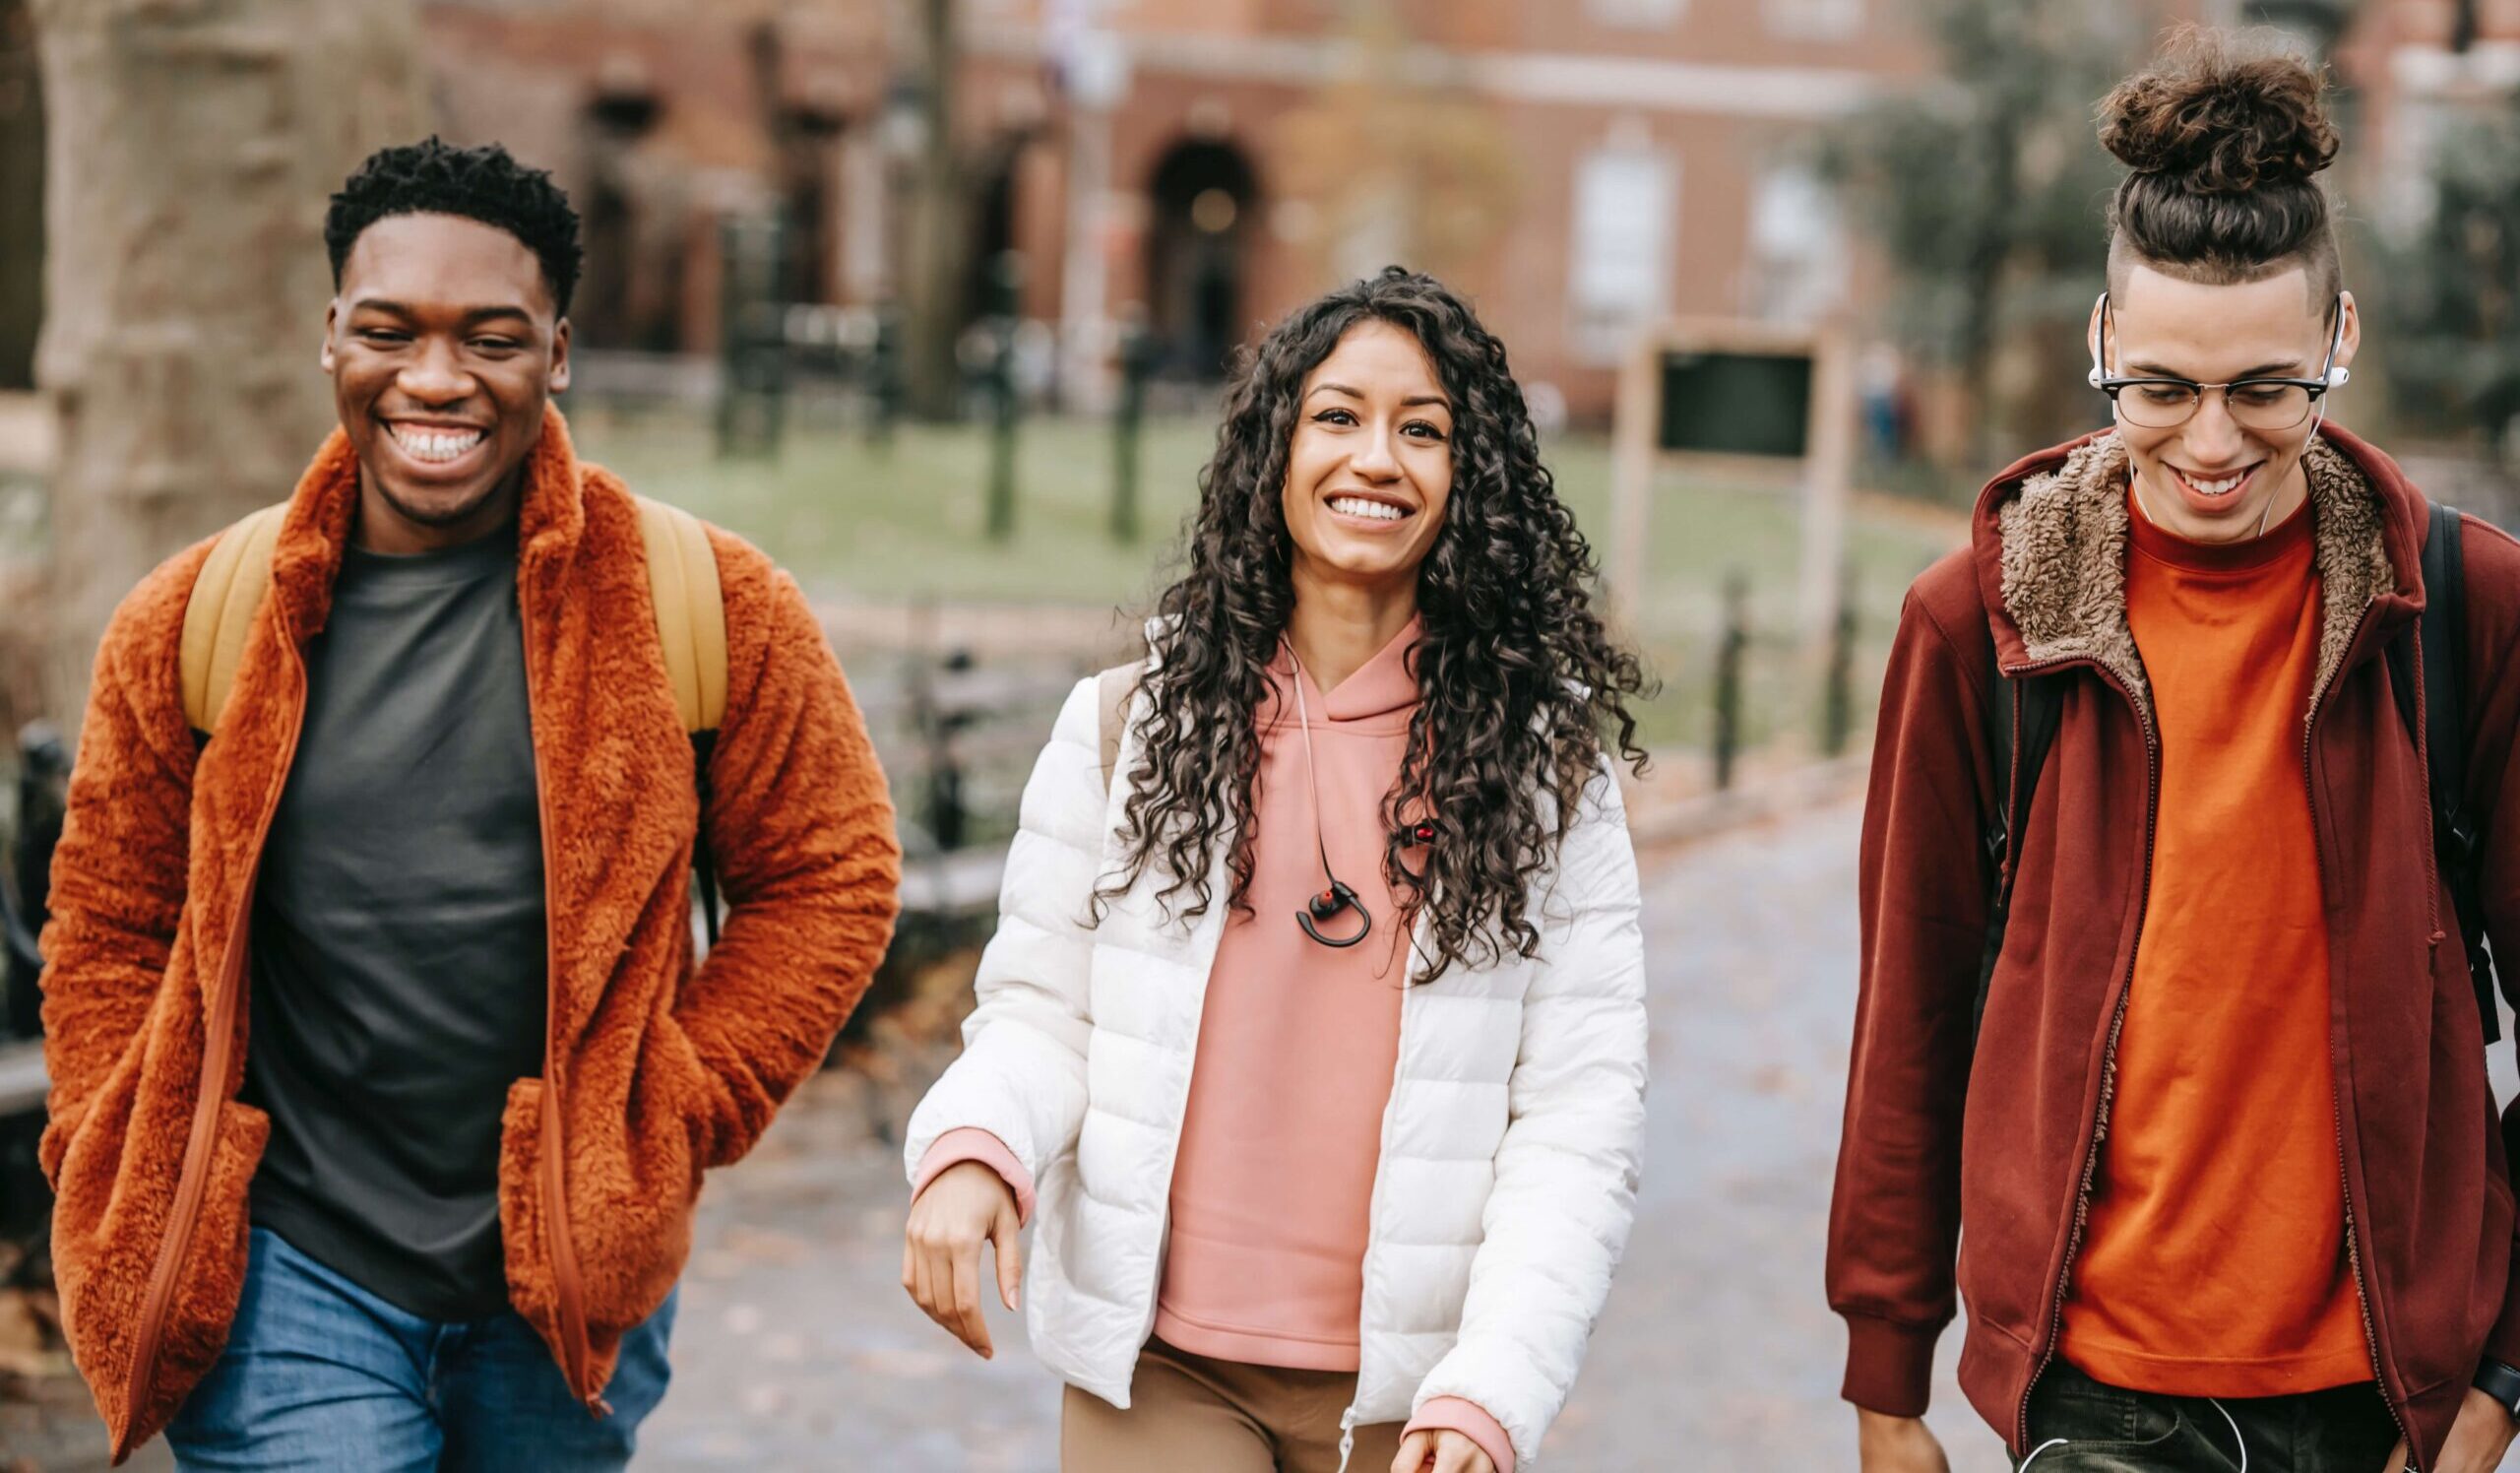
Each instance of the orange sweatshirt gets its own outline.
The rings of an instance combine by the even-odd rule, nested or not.
[[[2118,1047],[2114,1105],[2087,1238],[2063,1318],[2062,1355],[2096,1379],[2132,1389],[2186,1396],[2255,1396],[2314,1390],[2368,1379],[2374,1375],[2345,1249],[2342,1171],[2335,1134],[2327,928],[2305,778],[2304,724],[2322,622],[2307,507],[2255,541],[2226,545],[2193,544],[2151,524],[2136,505],[2127,572],[2128,615],[2158,711],[2162,771],[2150,888]]]

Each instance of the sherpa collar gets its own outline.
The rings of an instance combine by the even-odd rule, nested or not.
[[[290,499],[274,551],[273,581],[280,610],[295,640],[301,642],[323,626],[357,507],[359,467],[346,432],[336,426],[301,477]],[[542,430],[527,461],[518,531],[521,584],[540,584],[575,551],[585,528],[583,477],[561,413],[547,406]]]
[[[1980,516],[1982,582],[1992,571],[2002,664],[2009,670],[2086,659],[2115,676],[2150,721],[2152,696],[2126,612],[2125,561],[2129,537],[2126,449],[2114,433],[2104,433],[2019,467],[1990,485]],[[2376,450],[2322,429],[2305,454],[2314,553],[2322,590],[2322,622],[2312,707],[2351,656],[2355,633],[2378,603],[2387,622],[2421,611],[2421,575],[2407,576],[2419,553],[2398,553],[2408,502],[2421,517],[2422,498]],[[2018,649],[2002,649],[2005,623],[2017,639]]]

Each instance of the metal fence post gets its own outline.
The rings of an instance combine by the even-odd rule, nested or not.
[[[1852,563],[1842,567],[1838,606],[1832,625],[1824,684],[1821,743],[1824,754],[1832,758],[1844,755],[1851,741],[1853,723],[1852,677],[1855,642],[1858,626],[1855,601],[1856,581]]]
[[[1732,784],[1741,732],[1743,665],[1748,642],[1746,606],[1748,590],[1746,576],[1737,569],[1727,575],[1723,599],[1724,622],[1718,645],[1713,737],[1715,786],[1718,791],[1729,790]]]
[[[1110,530],[1114,540],[1123,544],[1134,544],[1140,534],[1138,503],[1145,389],[1152,366],[1151,337],[1137,320],[1124,323],[1119,343],[1120,390],[1115,413],[1114,476]]]
[[[990,265],[990,281],[997,310],[992,314],[993,348],[987,372],[991,415],[991,448],[987,497],[986,536],[993,542],[1008,542],[1014,537],[1016,517],[1016,464],[1019,394],[1015,371],[1015,349],[1023,259],[1014,251],[1002,252]]]

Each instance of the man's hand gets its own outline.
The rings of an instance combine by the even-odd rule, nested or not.
[[[1895,1417],[1858,1408],[1858,1463],[1861,1473],[1950,1473],[1949,1464],[1943,1449],[1921,1418]]]
[[[1391,1473],[1495,1473],[1494,1463],[1476,1441],[1460,1432],[1449,1429],[1420,1429],[1405,1438],[1391,1466]]]
[[[1022,1266],[1018,1244],[1020,1223],[1014,1190],[988,1165],[967,1160],[950,1167],[932,1179],[914,1201],[906,1230],[902,1284],[921,1310],[986,1360],[994,1354],[980,1306],[977,1279],[981,1245],[994,1244],[1000,1299],[1009,1311],[1017,1310]]]
[[[2508,1410],[2482,1390],[2471,1388],[2467,1393],[2435,1468],[2435,1473],[2493,1473],[2519,1429]],[[2404,1441],[2398,1441],[2382,1473],[2399,1473],[2412,1465],[2409,1449]]]

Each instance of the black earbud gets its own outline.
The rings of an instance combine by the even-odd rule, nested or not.
[[[1354,891],[1342,881],[1332,878],[1328,889],[1310,897],[1305,908],[1297,912],[1298,923],[1310,938],[1321,944],[1335,948],[1346,948],[1360,942],[1372,929],[1372,919]],[[1354,934],[1342,938],[1324,934],[1317,923],[1327,923],[1349,908],[1354,910],[1360,924]]]
[[[1389,843],[1391,862],[1412,883],[1422,886],[1425,876],[1423,866],[1413,866],[1403,856],[1407,850],[1431,846],[1439,836],[1438,826],[1432,819],[1423,819],[1401,827],[1392,833]]]

